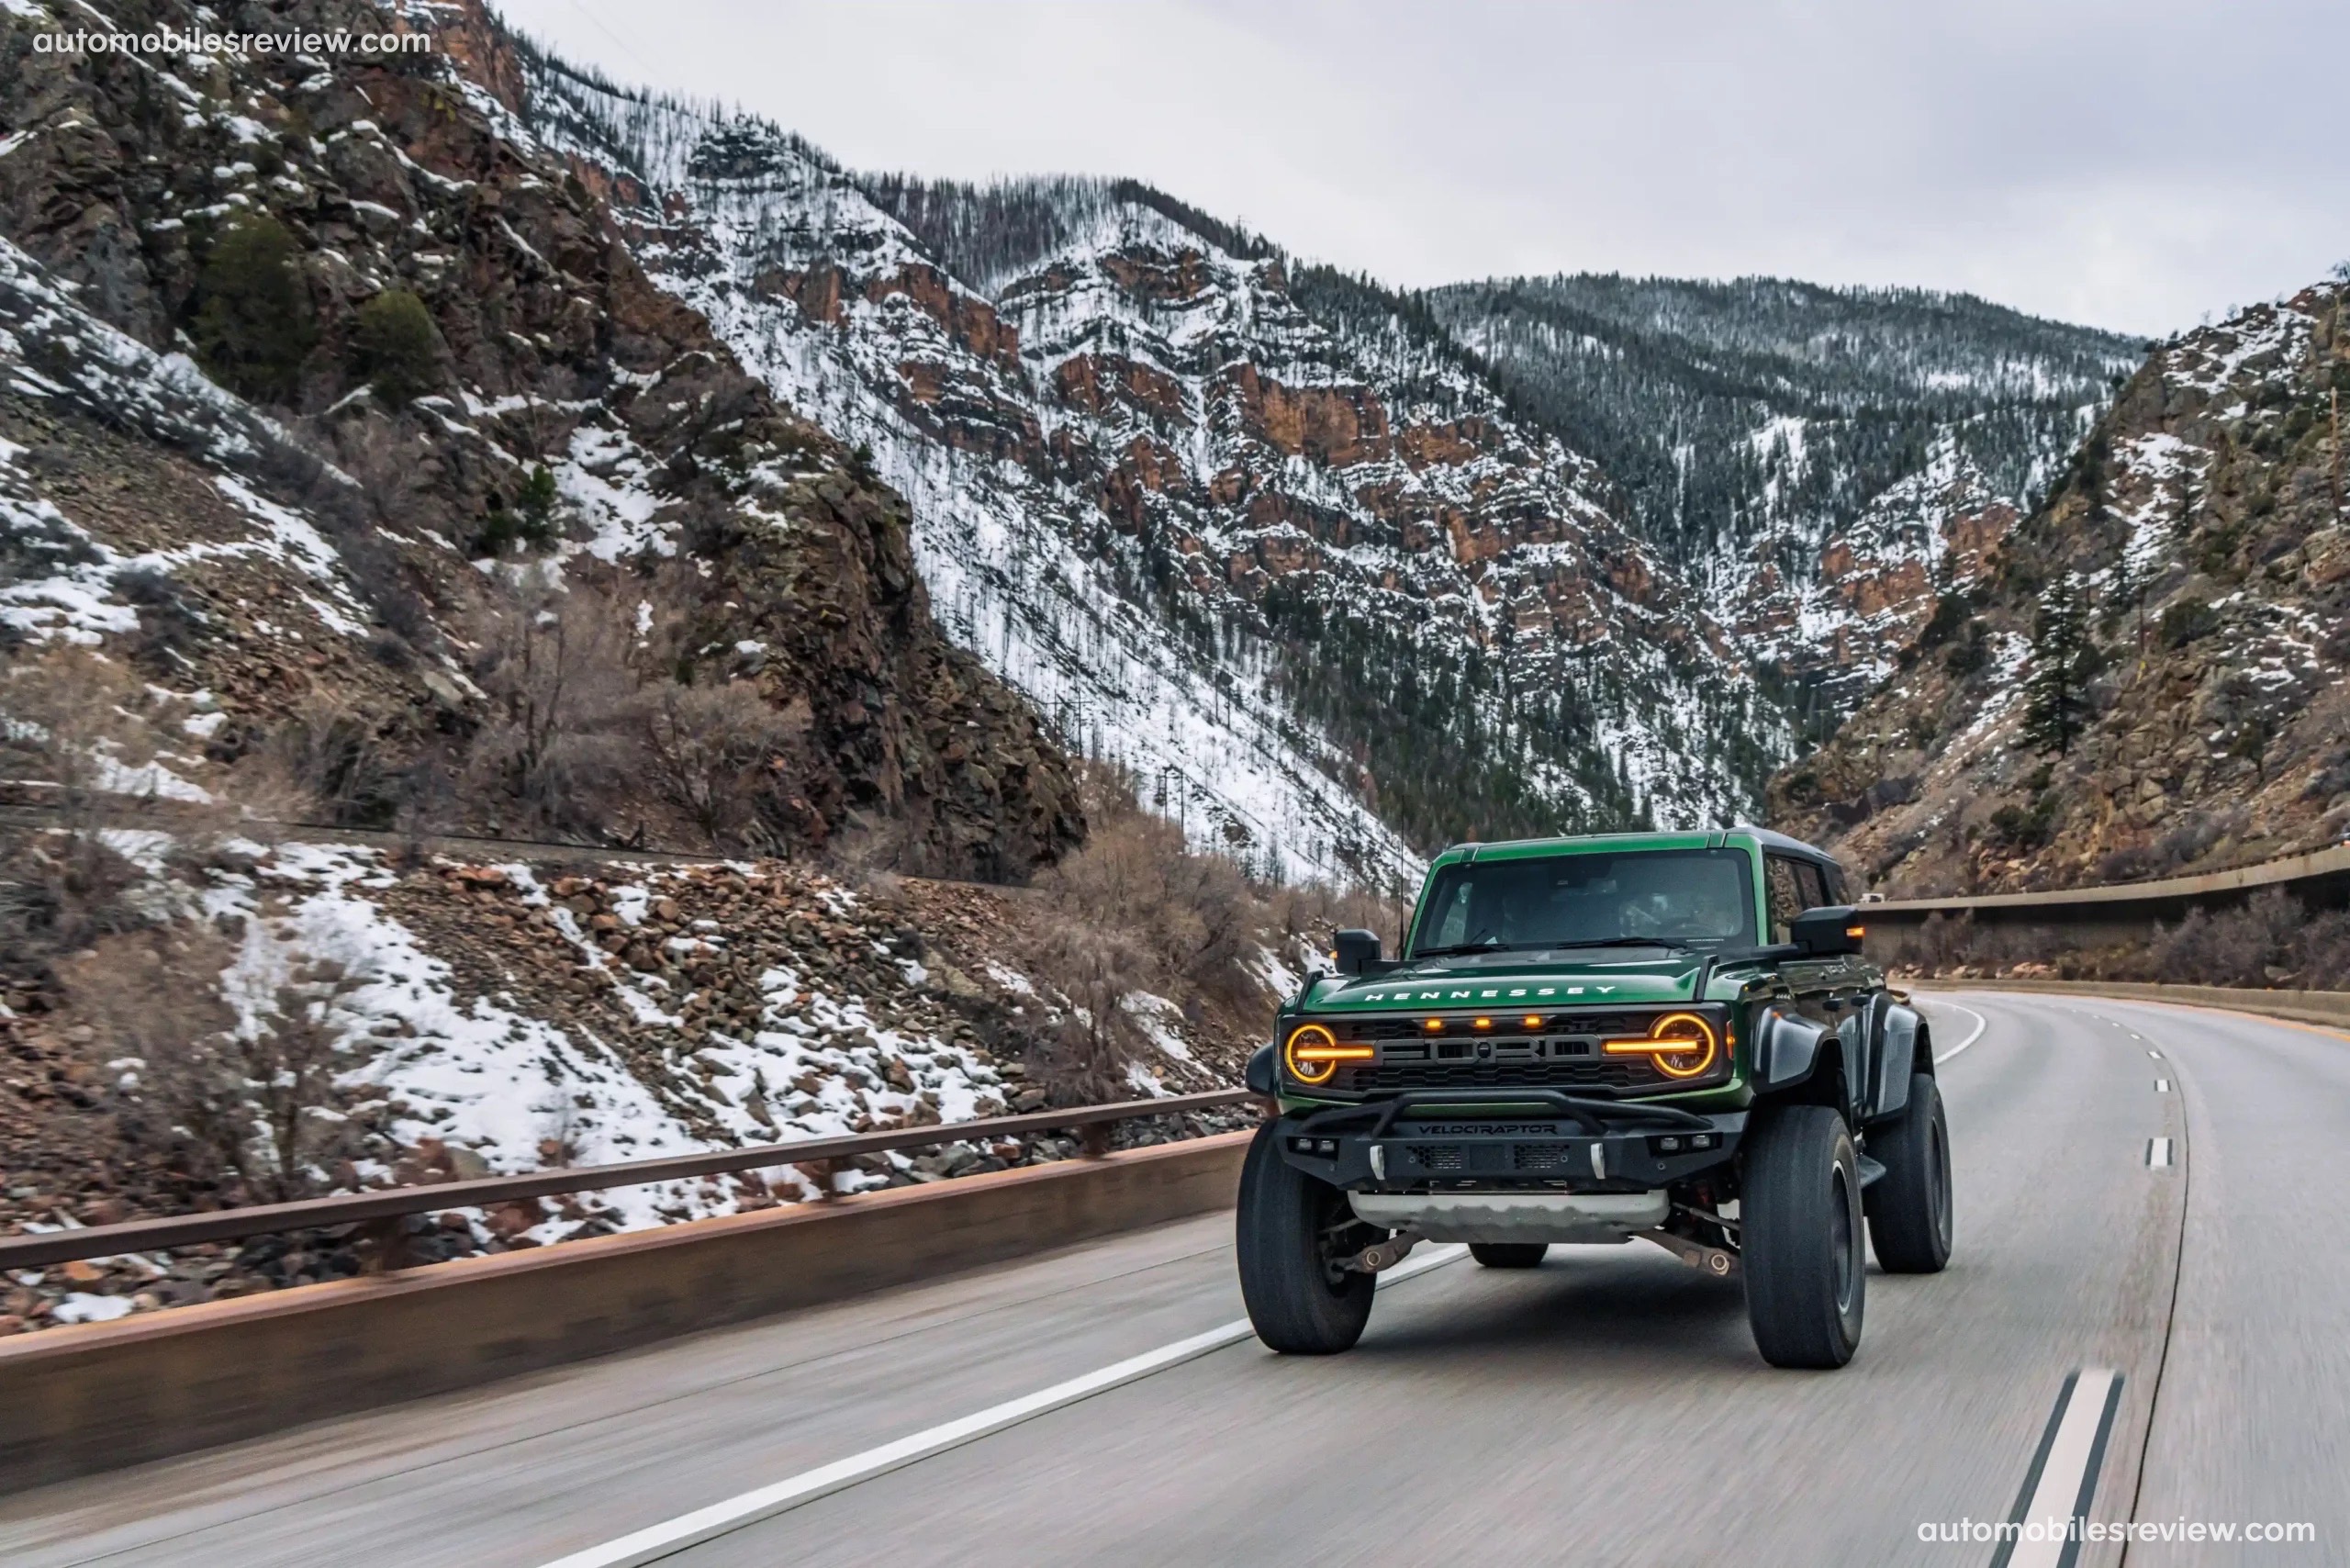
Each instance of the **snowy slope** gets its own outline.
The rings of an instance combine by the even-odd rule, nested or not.
[[[1393,324],[1333,328],[1300,305],[1282,258],[1257,245],[1225,243],[1120,185],[1059,181],[1013,189],[1019,235],[958,269],[932,220],[920,236],[814,149],[773,127],[632,95],[528,55],[529,127],[606,188],[649,273],[708,316],[731,348],[791,402],[852,443],[913,504],[917,553],[943,624],[1052,713],[1077,747],[1133,767],[1149,801],[1267,873],[1393,879],[1417,865],[1395,823],[1420,841],[1484,832],[1472,809],[1404,821],[1399,793],[1442,794],[1433,767],[1502,777],[1523,801],[1493,828],[1717,820],[1749,810],[1760,761],[1784,753],[1784,732],[1691,592],[1610,511],[1599,472],[1552,438],[1509,422],[1493,388],[1452,357]],[[993,237],[994,196],[930,188],[928,218]],[[1358,673],[1341,691],[1337,649]]]

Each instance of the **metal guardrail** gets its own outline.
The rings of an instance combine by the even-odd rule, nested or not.
[[[2231,903],[2266,888],[2281,888],[2313,904],[2332,905],[2350,895],[2350,844],[2336,844],[2311,852],[2188,875],[2028,892],[1990,893],[1887,900],[1863,905],[1863,914],[1874,924],[1910,925],[1939,913],[1948,920],[1967,915],[1982,923],[2089,920],[2138,915],[2175,917],[2192,906]]]
[[[395,1222],[418,1214],[485,1206],[532,1198],[772,1168],[834,1161],[909,1148],[1002,1138],[1039,1132],[1080,1128],[1094,1133],[1113,1123],[1244,1103],[1258,1098],[1244,1088],[786,1142],[690,1155],[426,1184],[0,1238],[0,1270],[34,1269],[50,1264],[299,1230],[371,1224],[383,1227],[375,1238],[385,1249],[397,1247]],[[1106,1139],[1095,1135],[1088,1137],[1088,1154],[1106,1153]]]

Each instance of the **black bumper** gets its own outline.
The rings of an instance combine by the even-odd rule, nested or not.
[[[1550,1090],[1501,1092],[1413,1091],[1361,1104],[1320,1107],[1284,1114],[1274,1126],[1284,1160],[1307,1174],[1348,1190],[1384,1192],[1515,1189],[1582,1192],[1644,1192],[1694,1176],[1732,1159],[1748,1119],[1744,1111],[1704,1114],[1662,1106],[1585,1098]],[[1491,1113],[1477,1108],[1481,1100],[1494,1103]]]

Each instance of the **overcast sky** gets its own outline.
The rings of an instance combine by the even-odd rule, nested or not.
[[[562,53],[628,81],[743,105],[811,138],[849,166],[966,179],[1054,172],[1132,175],[1262,232],[1292,251],[1410,286],[1495,274],[1593,270],[1705,276],[1771,274],[1832,283],[1908,284],[1965,290],[2044,315],[2154,335],[2314,281],[2350,254],[2350,3],[2327,0],[1860,0],[1803,5],[1751,0],[1561,0],[1555,4],[1349,4],[1333,0],[962,0],[947,4],[733,0],[507,0],[508,17]]]

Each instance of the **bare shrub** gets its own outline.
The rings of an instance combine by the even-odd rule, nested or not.
[[[1147,958],[1136,944],[1122,934],[1066,917],[1045,920],[1032,935],[1022,958],[1033,979],[1064,999],[1060,1017],[1046,1030],[1031,1070],[1059,1103],[1086,1103],[1129,1098],[1133,1091],[1128,1072],[1146,1039],[1127,1001],[1145,987]]]
[[[367,716],[349,701],[323,691],[312,691],[273,729],[265,753],[278,781],[304,820],[319,820],[334,825],[374,828],[390,825],[402,796],[403,779],[399,759]]]
[[[1233,1041],[1258,1036],[1281,967],[1294,967],[1306,952],[1326,949],[1335,929],[1361,924],[1393,936],[1404,918],[1401,904],[1373,894],[1320,887],[1269,888],[1249,881],[1241,867],[1227,857],[1192,851],[1177,825],[1139,809],[1127,776],[1098,764],[1083,771],[1089,835],[1084,845],[1036,878],[1035,890],[1049,912],[1036,923],[1022,960],[1037,981],[1072,999],[1083,1019],[1060,1030],[1059,1064],[1045,1070],[1061,1081],[1081,1075],[1103,1092],[1123,1091],[1126,1082],[1114,1053],[1138,1051],[1148,1040],[1135,1007],[1153,1007],[1145,995],[1173,1004],[1190,1024]],[[1112,1070],[1089,1070],[1081,1064],[1111,1059]]]
[[[617,612],[599,596],[581,587],[565,595],[529,590],[486,612],[474,626],[474,678],[490,700],[490,717],[475,738],[465,763],[469,798],[501,826],[511,812],[536,831],[591,834],[600,827],[625,791],[632,759],[629,721],[635,693],[625,633]]]
[[[0,683],[0,765],[11,778],[43,785],[44,819],[0,822],[0,968],[20,980],[42,980],[55,957],[79,949],[104,934],[129,930],[145,922],[127,897],[141,879],[138,868],[106,842],[105,824],[125,771],[152,762],[152,744],[137,714],[149,700],[142,685],[129,671],[80,648],[64,647],[9,669]]]
[[[85,1050],[124,1085],[116,1123],[126,1151],[147,1157],[198,1185],[214,1185],[235,1173],[242,1146],[238,1084],[227,1047],[237,1018],[219,992],[220,978],[232,954],[230,944],[208,925],[178,923],[149,931],[106,936],[66,969],[63,987],[70,1014],[94,1028],[95,1038]]]
[[[353,1151],[341,1081],[356,1063],[335,1009],[365,978],[333,961],[312,961],[273,981],[247,980],[244,994],[223,994],[233,943],[213,927],[179,921],[147,932],[106,938],[72,965],[65,988],[72,1011],[96,1030],[91,1051],[119,1078],[123,1105],[118,1120],[125,1144],[197,1184],[236,1183],[253,1197],[284,1202],[314,1191],[321,1166]]]
[[[1037,877],[1037,885],[1061,912],[1090,925],[1123,933],[1142,950],[1155,977],[1213,983],[1237,958],[1251,931],[1254,900],[1237,865],[1225,858],[1190,853],[1179,826],[1134,808],[1130,796],[1120,810],[1113,801],[1087,801],[1091,829],[1085,846]]]
[[[2251,897],[2244,904],[2214,913],[2199,908],[2190,911],[2177,926],[2159,934],[2147,951],[2150,976],[2212,985],[2262,987],[2287,977],[2302,919],[2300,905],[2280,890],[2270,889]]]
[[[713,846],[739,834],[755,819],[755,797],[804,743],[812,719],[804,702],[778,711],[747,683],[688,687],[666,678],[648,687],[638,699],[636,729],[644,754],[646,778],[659,797],[685,815]]]

